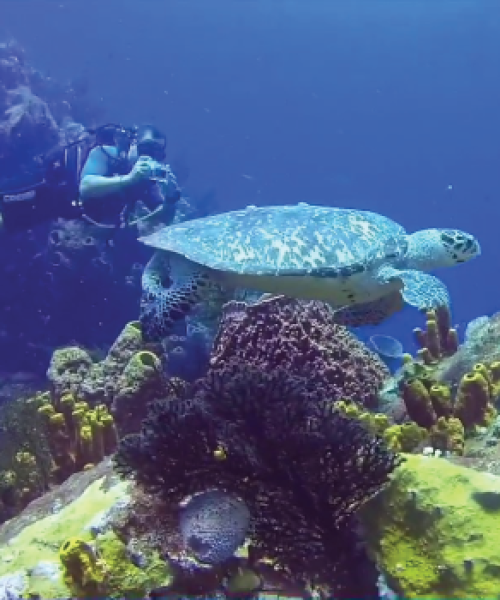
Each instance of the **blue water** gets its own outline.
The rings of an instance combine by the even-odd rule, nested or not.
[[[386,0],[228,0],[118,0],[0,0],[0,37],[13,36],[26,48],[30,62],[56,79],[87,77],[92,96],[102,104],[109,119],[127,124],[151,120],[168,132],[171,156],[181,157],[190,169],[187,191],[194,194],[215,187],[219,209],[230,209],[251,204],[295,203],[299,201],[365,208],[385,213],[411,230],[435,226],[460,227],[478,235],[484,251],[480,259],[440,274],[452,292],[455,322],[462,324],[479,315],[497,311],[500,210],[500,2],[493,0]],[[421,317],[407,309],[377,330],[410,343],[412,330]]]

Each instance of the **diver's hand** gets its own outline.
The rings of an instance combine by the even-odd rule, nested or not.
[[[131,184],[137,183],[146,180],[150,179],[152,174],[151,163],[150,159],[146,157],[140,157],[135,164],[129,174],[123,176],[124,183]]]

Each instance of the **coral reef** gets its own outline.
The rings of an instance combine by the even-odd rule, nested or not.
[[[379,496],[368,503],[360,512],[369,549],[390,586],[404,598],[492,598],[497,594],[500,557],[497,532],[498,511],[500,506],[500,479],[491,475],[477,472],[454,465],[444,459],[416,456],[407,456],[406,461],[396,472],[390,484]]]
[[[428,431],[411,421],[401,424],[392,424],[387,415],[364,410],[352,402],[338,401],[334,403],[335,409],[348,418],[354,418],[363,423],[366,428],[374,434],[381,436],[391,450],[398,452],[412,452],[422,447],[424,441],[428,440]]]
[[[23,583],[19,592],[24,597],[57,598],[121,597],[141,599],[151,590],[168,584],[171,578],[169,568],[155,552],[145,547],[137,548],[133,551],[119,540],[113,532],[113,521],[129,500],[127,485],[116,480],[111,473],[109,464],[103,463],[100,467],[73,476],[57,489],[29,505],[21,515],[0,527],[0,577],[9,577]]]
[[[356,420],[346,418],[335,410],[329,398],[317,399],[317,382],[310,378],[299,378],[282,368],[274,371],[243,360],[222,364],[220,355],[205,378],[192,389],[185,388],[178,394],[152,404],[140,434],[124,437],[115,458],[116,469],[125,477],[132,477],[146,493],[160,496],[163,503],[162,516],[157,518],[163,530],[173,532],[179,527],[177,522],[179,505],[185,498],[208,489],[217,488],[241,498],[252,514],[251,545],[255,552],[272,560],[276,568],[300,584],[333,590],[336,597],[371,597],[375,592],[375,573],[363,553],[353,527],[353,518],[361,505],[380,490],[400,460],[384,446],[382,439],[373,436]],[[168,555],[173,562],[185,559],[180,541],[177,555],[171,550]],[[366,569],[366,577],[352,577],[360,569]]]
[[[38,404],[24,399],[20,399],[0,407],[0,522],[5,521],[21,511],[32,499],[47,491],[51,481],[52,459],[48,442],[45,433],[43,421],[37,411]]]
[[[497,436],[484,436],[494,423],[497,413],[496,407],[500,392],[500,365],[494,350],[499,339],[495,325],[495,317],[478,319],[477,323],[469,327],[464,343],[458,346],[456,329],[450,327],[451,320],[449,311],[427,311],[425,330],[416,328],[415,335],[421,347],[414,359],[411,355],[404,355],[404,364],[398,373],[384,385],[380,393],[380,406],[390,420],[400,424],[408,421],[427,431],[426,442],[436,449],[457,454],[477,453],[479,446],[492,445]],[[471,362],[471,358],[482,358],[481,362]],[[482,346],[478,340],[484,341]]]
[[[229,362],[252,365],[265,371],[281,368],[299,377],[314,379],[318,398],[328,398],[333,401],[343,399],[352,400],[371,408],[377,407],[378,390],[390,373],[382,361],[343,326],[335,324],[331,309],[324,303],[293,300],[281,296],[263,300],[250,306],[243,303],[231,302],[224,307],[220,328],[214,342],[214,348],[210,362],[212,370]]]
[[[71,393],[67,393],[57,401],[53,401],[48,394],[41,396],[38,411],[45,421],[47,430],[47,438],[53,462],[53,466],[51,474],[54,481],[62,482],[75,472],[92,467],[114,452],[118,441],[118,436],[113,418],[105,405],[98,405],[91,409],[87,403],[82,401],[77,401]]]
[[[155,398],[161,398],[169,390],[169,381],[164,375],[162,363],[156,354],[143,341],[140,324],[136,322],[130,322],[123,329],[102,361],[94,361],[88,352],[78,347],[61,348],[53,353],[47,374],[56,398],[61,398],[69,394],[94,406],[101,404],[108,406],[115,420],[121,435],[139,429],[142,418],[145,416],[148,403]]]
[[[434,375],[438,381],[446,383],[452,387],[457,386],[464,375],[472,370],[475,364],[482,363],[490,365],[500,360],[500,312],[490,317],[479,317],[468,325],[464,341],[456,353],[449,357],[442,360],[435,366]]]
[[[96,361],[90,353],[77,346],[58,349],[53,354],[47,374],[51,387],[49,391],[22,398],[0,408],[0,421],[3,429],[0,438],[0,523],[19,513],[28,502],[39,496],[51,487],[64,481],[74,473],[92,467],[114,452],[121,435],[139,430],[149,402],[166,395],[180,383],[165,377],[161,360],[143,343],[140,327],[135,321],[126,325],[104,358]]]
[[[115,451],[118,441],[114,420],[104,405],[98,405],[91,409],[86,402],[78,401],[70,392],[56,399],[48,391],[26,399],[21,399],[2,408],[0,418],[4,429],[0,444],[0,523],[17,514],[31,501],[49,490],[51,486],[60,483],[78,471],[90,468]]]
[[[496,416],[495,402],[497,386],[495,362],[492,369],[483,364],[475,364],[471,372],[463,376],[455,393],[450,386],[434,380],[432,371],[422,370],[418,377],[413,368],[410,377],[403,376],[400,386],[403,401],[409,418],[419,426],[429,430],[431,439],[438,444],[437,448],[456,452],[464,450],[464,437],[468,434],[474,434],[478,427],[488,427]],[[447,430],[449,435],[445,435]]]

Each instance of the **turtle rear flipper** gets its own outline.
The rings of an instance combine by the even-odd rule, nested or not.
[[[182,319],[190,313],[196,304],[208,296],[215,284],[211,282],[209,272],[202,267],[178,255],[169,255],[163,252],[157,252],[146,266],[142,276],[142,291],[140,314],[140,320],[145,341],[158,341],[170,334],[176,322]],[[170,281],[170,287],[163,287],[167,276]]]
[[[359,304],[344,307],[334,311],[334,319],[337,324],[354,327],[358,327],[366,325],[378,325],[403,308],[404,304],[400,291],[394,291],[376,300]]]

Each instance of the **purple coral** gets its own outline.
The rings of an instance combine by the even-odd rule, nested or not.
[[[186,496],[216,488],[242,499],[248,507],[252,516],[251,543],[258,553],[271,559],[294,582],[328,587],[339,598],[369,598],[376,590],[374,570],[358,543],[352,528],[352,520],[360,506],[383,487],[399,460],[380,439],[373,436],[357,421],[345,418],[334,410],[328,397],[318,398],[314,379],[296,377],[282,370],[274,371],[235,361],[225,367],[221,364],[193,389],[152,404],[140,433],[124,437],[115,458],[116,469],[124,476],[134,478],[143,491],[161,496],[165,513],[160,520],[174,522],[179,504]],[[365,569],[370,576],[358,578],[359,569]]]
[[[249,306],[243,303],[232,302],[225,306],[219,331],[215,339],[211,365],[213,370],[232,362],[252,365],[266,371],[282,369],[299,377],[315,379],[316,396],[332,400],[347,399],[356,401],[368,407],[375,407],[377,403],[377,393],[385,379],[390,376],[389,370],[376,354],[371,351],[344,327],[335,323],[332,310],[325,303],[294,300],[283,297],[274,297]]]

